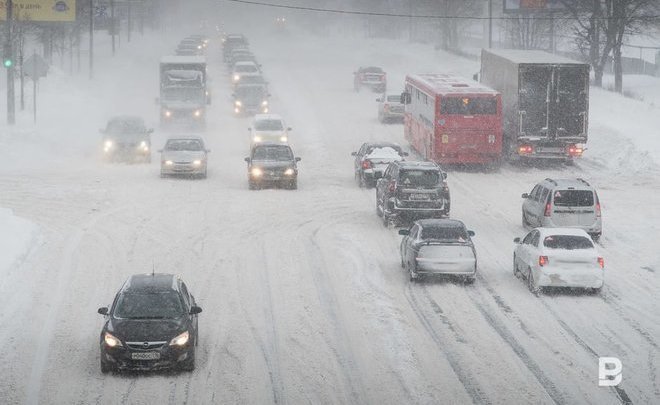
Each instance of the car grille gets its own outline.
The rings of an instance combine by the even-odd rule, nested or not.
[[[158,349],[164,346],[167,342],[165,341],[150,341],[152,342],[146,341],[148,342],[126,342],[128,348],[138,350],[149,350]]]

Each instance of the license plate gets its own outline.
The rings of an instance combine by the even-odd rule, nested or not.
[[[156,360],[160,359],[160,353],[158,352],[137,352],[131,354],[131,358],[134,360]]]
[[[536,151],[540,153],[560,153],[564,150],[562,148],[554,147],[540,147],[536,148]]]
[[[427,194],[411,194],[410,198],[412,199],[410,200],[429,200],[430,196]]]

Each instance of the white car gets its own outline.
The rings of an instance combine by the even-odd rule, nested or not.
[[[173,175],[178,175],[197,176],[205,179],[207,175],[207,155],[210,151],[206,149],[202,138],[197,136],[182,136],[168,139],[163,149],[159,150],[161,154],[161,177]]]
[[[589,289],[595,292],[599,292],[604,284],[604,262],[588,233],[581,229],[575,228],[535,228],[522,239],[518,238],[513,239],[517,244],[514,251],[513,264],[514,276],[526,279],[529,290],[536,294],[544,287],[565,287]]]
[[[255,144],[264,142],[289,143],[289,133],[292,129],[286,125],[282,117],[276,114],[256,114],[253,119],[252,125],[249,129],[251,138],[251,144]]]
[[[242,62],[237,62],[234,66],[232,72],[232,80],[234,84],[238,84],[243,76],[261,76],[261,72],[258,65],[256,63],[249,61],[244,61]]]

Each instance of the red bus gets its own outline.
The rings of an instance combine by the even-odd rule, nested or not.
[[[406,76],[405,91],[402,96],[405,105],[404,125],[405,137],[412,146],[423,158],[442,164],[500,164],[502,157],[502,105],[500,93],[476,82],[456,76],[444,74],[421,74]]]

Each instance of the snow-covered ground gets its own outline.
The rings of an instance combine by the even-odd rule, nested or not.
[[[626,394],[635,403],[660,403],[660,341],[658,219],[659,107],[594,89],[591,94],[590,138],[584,159],[573,167],[522,168],[508,165],[493,174],[461,169],[449,172],[453,215],[473,229],[480,266],[478,280],[471,286],[442,281],[411,285],[399,264],[397,230],[383,228],[375,214],[373,190],[358,189],[353,179],[351,153],[367,139],[404,143],[401,124],[383,125],[377,121],[376,93],[352,91],[352,72],[360,65],[373,64],[385,67],[392,91],[408,72],[449,72],[471,77],[478,63],[420,45],[344,36],[325,38],[296,32],[276,33],[250,33],[251,44],[270,81],[273,112],[281,114],[294,129],[291,135],[293,150],[301,157],[299,190],[248,191],[244,158],[249,151],[248,120],[231,116],[230,85],[217,42],[212,45],[209,60],[214,99],[204,137],[211,150],[208,180],[159,179],[157,155],[152,165],[100,164],[98,130],[109,116],[136,112],[156,126],[157,60],[174,48],[179,35],[158,33],[136,38],[113,59],[101,50],[94,81],[55,70],[41,85],[41,114],[35,127],[24,114],[15,128],[2,127],[0,137],[0,204],[39,227],[40,243],[6,273],[0,286],[0,340],[5,344],[0,356],[0,397],[3,403],[99,403],[104,404],[197,403],[621,403]],[[535,182],[549,176],[586,178],[598,188],[603,206],[604,232],[600,247],[606,260],[606,285],[601,296],[556,293],[534,297],[512,273],[513,238],[524,233],[520,223],[521,193],[530,191]],[[150,271],[153,264],[158,271],[180,273],[202,307],[197,369],[193,373],[100,374],[98,336],[103,321],[95,309],[108,304],[127,275]],[[623,361],[623,381],[618,390],[598,386],[598,356],[617,356]],[[158,149],[168,134],[157,129],[153,145]]]
[[[31,247],[37,246],[37,227],[32,223],[13,214],[12,210],[4,208],[0,208],[0,246],[2,246],[2,254],[0,254],[0,275],[3,279],[8,270],[18,268],[22,259],[27,255]]]

